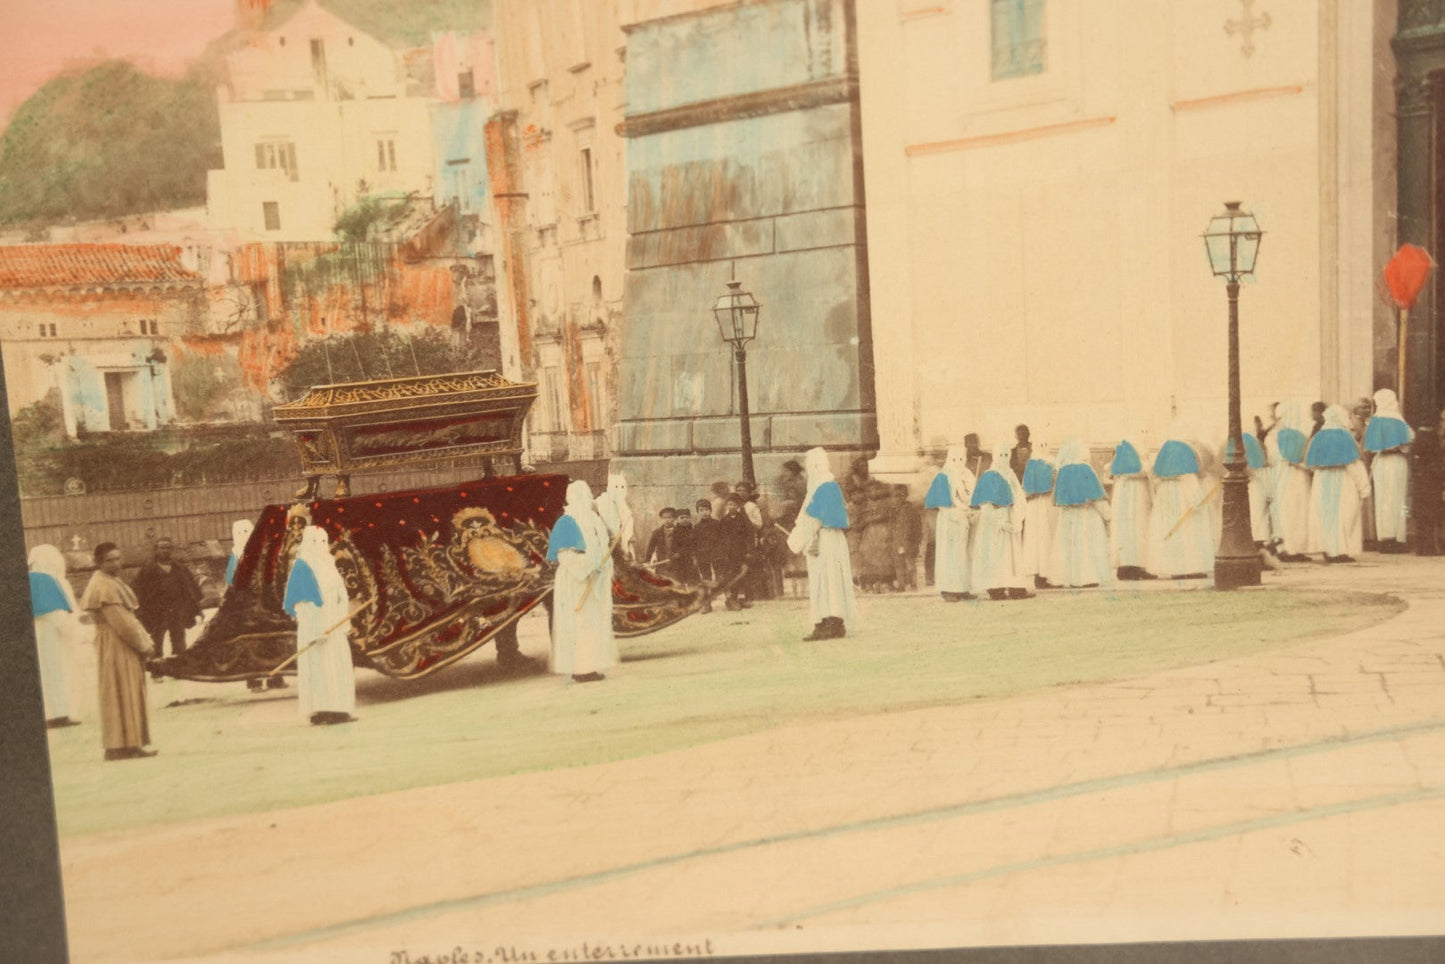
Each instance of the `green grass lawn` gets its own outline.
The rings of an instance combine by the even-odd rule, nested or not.
[[[1404,608],[1393,596],[1265,590],[1231,593],[1131,591],[1112,593],[1048,593],[1027,602],[946,604],[936,597],[860,597],[860,633],[845,640],[806,644],[799,639],[809,629],[805,602],[763,603],[747,611],[694,617],[660,633],[620,643],[625,662],[605,682],[580,685],[547,674],[508,680],[497,675],[490,648],[431,678],[407,683],[364,673],[358,680],[358,723],[331,728],[303,725],[291,690],[253,697],[239,684],[152,683],[152,734],[161,755],[152,760],[103,763],[95,713],[84,714],[88,725],[50,733],[60,831],[71,835],[311,804],[388,791],[616,760],[666,751],[793,723],[1008,697],[1055,685],[1114,679],[1267,651],[1376,624]],[[524,621],[523,650],[545,652],[545,623],[540,616]],[[179,697],[204,701],[166,707]]]

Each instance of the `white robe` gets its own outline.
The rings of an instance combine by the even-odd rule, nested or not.
[[[1275,535],[1279,542],[1279,548],[1282,553],[1294,555],[1304,554],[1309,551],[1311,472],[1291,462],[1283,462],[1276,466],[1275,495],[1280,523]]]
[[[1362,551],[1361,503],[1371,492],[1369,476],[1361,461],[1357,460],[1344,466],[1315,468],[1309,497],[1308,530],[1308,553],[1323,553],[1328,556],[1357,555]]]
[[[978,519],[975,525],[975,539],[973,547],[973,583],[977,590],[1025,588],[1024,576],[1017,570],[1021,552],[1020,535],[1015,519],[1014,506],[997,506],[991,503],[985,503],[980,506]]]
[[[1046,493],[1029,495],[1024,505],[1023,516],[1024,523],[1020,536],[1019,573],[1025,577],[1042,576],[1051,582],[1058,582],[1057,575],[1053,567],[1055,556],[1053,550],[1055,535],[1060,519],[1059,507],[1055,505],[1052,491]]]
[[[635,554],[635,522],[630,507],[610,489],[595,498],[595,510],[608,529],[608,545],[615,541],[626,559],[633,559]]]
[[[1397,452],[1382,452],[1374,456],[1370,472],[1374,499],[1374,516],[1377,539],[1406,541],[1406,528],[1409,464],[1406,456]]]
[[[1267,542],[1275,545],[1282,539],[1282,502],[1280,496],[1280,478],[1283,473],[1283,461],[1277,461],[1256,472],[1256,477],[1263,485],[1266,508]],[[1255,532],[1256,542],[1260,539],[1259,533]],[[1276,454],[1271,451],[1271,459],[1277,458]]]
[[[1114,477],[1111,501],[1112,523],[1110,533],[1112,554],[1116,568],[1130,566],[1147,570],[1149,531],[1149,523],[1152,503],[1148,479],[1140,474]]]
[[[804,554],[808,577],[810,617],[815,625],[827,618],[841,618],[849,632],[853,632],[856,624],[855,596],[846,530],[824,527],[819,520],[804,511],[800,513],[787,542],[790,551]]]
[[[618,652],[612,626],[612,590],[614,562],[607,550],[611,537],[604,522],[595,514],[579,520],[585,546],[584,550],[566,549],[559,551],[553,596],[551,671],[561,675],[581,675],[608,670],[618,662]],[[596,575],[587,591],[588,579],[595,571]]]
[[[1202,503],[1204,495],[1198,475],[1186,474],[1158,480],[1150,522],[1150,571],[1162,576],[1175,576],[1212,572],[1214,560],[1214,536],[1213,509]]]
[[[1272,540],[1270,502],[1272,471],[1270,467],[1249,469],[1248,495],[1249,499],[1252,537],[1254,542],[1267,544]]]
[[[1059,506],[1059,521],[1053,544],[1053,557],[1051,561],[1051,579],[1059,585],[1073,587],[1095,584],[1106,587],[1114,585],[1114,573],[1110,565],[1110,543],[1106,524],[1098,506],[1093,502],[1083,505]]]
[[[935,526],[935,588],[941,593],[961,594],[972,592],[972,577],[969,552],[971,523],[970,510],[966,505],[958,505],[956,500],[954,507],[938,508]]]
[[[348,636],[351,624],[347,621],[326,635],[325,639],[300,653],[297,660],[298,702],[303,719],[320,712],[351,713],[355,710],[355,676]],[[298,629],[298,648],[303,647],[321,635],[327,628],[344,619],[350,609],[343,585],[339,591],[334,587],[328,595],[325,582],[319,579],[325,605],[319,607],[309,602],[297,602],[295,606]]]
[[[70,703],[64,669],[65,659],[64,650],[65,638],[76,618],[73,613],[62,610],[56,610],[33,619],[37,646],[41,686],[46,720],[71,716]]]

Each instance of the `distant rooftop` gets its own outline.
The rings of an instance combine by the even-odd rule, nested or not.
[[[318,5],[369,35],[393,47],[407,48],[429,45],[433,31],[471,32],[489,28],[491,19],[491,0],[360,0],[317,0]],[[275,0],[261,21],[261,29],[268,31],[279,28],[305,5],[306,0]]]
[[[0,246],[0,290],[8,290],[124,284],[200,281],[200,275],[181,264],[181,248],[171,245],[85,244],[68,245],[32,244]]]

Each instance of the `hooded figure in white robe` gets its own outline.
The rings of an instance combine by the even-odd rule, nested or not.
[[[961,601],[973,598],[970,556],[970,534],[974,512],[970,505],[976,478],[967,467],[967,453],[963,446],[953,446],[948,449],[946,461],[934,478],[925,498],[925,509],[936,509],[934,580],[936,587],[945,601]]]
[[[1409,469],[1408,448],[1413,438],[1413,432],[1403,419],[1395,392],[1387,388],[1374,393],[1375,411],[1366,426],[1363,449],[1374,454],[1370,469],[1373,495],[1375,531],[1382,552],[1401,552],[1405,551]]]
[[[609,473],[607,490],[594,500],[595,512],[603,521],[609,531],[609,544],[615,541],[623,558],[630,561],[635,558],[635,521],[628,499],[628,486],[624,475],[617,473]]]
[[[345,582],[336,564],[326,532],[318,526],[307,526],[303,532],[298,553],[288,575],[283,608],[297,620],[297,682],[299,707],[302,717],[317,725],[351,722],[355,707],[355,676],[348,638],[351,626],[347,618],[350,608]]]
[[[66,575],[66,564],[63,554],[54,545],[38,545],[31,551],[28,558],[29,582],[43,701],[47,727],[54,728],[75,725],[77,721],[72,720],[66,668],[65,645],[79,634],[78,614],[80,610]]]
[[[1364,466],[1359,448],[1348,428],[1348,413],[1342,406],[1330,405],[1324,413],[1324,426],[1311,438],[1305,462],[1313,471],[1309,502],[1309,553],[1323,553],[1326,562],[1350,562],[1362,551],[1361,502],[1371,494],[1370,476]]]
[[[1110,527],[1111,553],[1118,578],[1122,580],[1141,580],[1157,578],[1148,571],[1149,549],[1149,530],[1152,502],[1149,480],[1140,451],[1131,441],[1126,439],[1117,444],[1110,468],[1112,480],[1111,507],[1112,523]]]
[[[1150,570],[1158,575],[1173,578],[1200,578],[1212,573],[1215,547],[1213,514],[1200,481],[1200,463],[1196,450],[1176,430],[1160,449],[1153,462],[1152,473],[1156,481],[1150,524]]]
[[[1305,463],[1312,422],[1308,404],[1296,399],[1280,405],[1280,421],[1272,434],[1279,459],[1274,466],[1274,502],[1277,507],[1277,527],[1273,528],[1280,559],[1287,562],[1306,562],[1309,545],[1309,530],[1311,474]]]
[[[1242,435],[1245,450],[1246,474],[1248,482],[1247,489],[1250,512],[1252,538],[1257,547],[1267,545],[1272,541],[1270,512],[1268,456],[1264,447],[1252,432],[1244,431]],[[1232,440],[1226,440],[1222,448],[1225,453],[1223,468],[1226,474],[1228,462],[1233,453]]]
[[[1060,447],[1052,498],[1059,511],[1059,520],[1053,545],[1052,571],[1058,584],[1069,587],[1114,586],[1114,573],[1110,563],[1110,543],[1107,524],[1111,514],[1110,503],[1096,472],[1088,462],[1088,450],[1080,439],[1068,439]]]
[[[1023,523],[1020,535],[1020,576],[1033,581],[1035,588],[1044,588],[1061,584],[1053,566],[1054,560],[1053,545],[1060,515],[1053,498],[1055,482],[1055,466],[1042,446],[1037,446],[1027,461],[1021,484],[1026,497],[1023,509]]]
[[[1025,495],[1023,487],[1008,463],[1012,445],[1005,443],[996,448],[992,467],[980,477],[974,491],[970,505],[979,510],[973,546],[973,584],[976,590],[986,590],[993,599],[1029,598],[1024,575],[1019,570],[1021,552],[1021,533]]]
[[[1213,546],[1216,551],[1222,539],[1223,515],[1223,481],[1225,473],[1223,466],[1223,460],[1219,450],[1203,442],[1197,437],[1190,437],[1184,440],[1194,449],[1199,466],[1199,483],[1210,518]]]
[[[233,522],[231,550],[225,575],[225,584],[228,589],[234,582],[235,574],[246,545],[254,529],[254,525],[250,520],[241,519]]]
[[[804,555],[808,576],[810,615],[814,622],[813,630],[804,640],[841,638],[856,630],[856,611],[851,562],[846,534],[849,520],[841,488],[833,478],[826,451],[820,447],[807,451],[804,462],[807,490],[803,505],[787,541],[789,551]]]
[[[614,534],[598,513],[588,483],[576,479],[567,488],[565,513],[553,524],[546,557],[557,564],[553,593],[550,665],[552,673],[571,676],[577,682],[597,681],[618,662],[618,654],[612,623],[614,561],[608,549]]]

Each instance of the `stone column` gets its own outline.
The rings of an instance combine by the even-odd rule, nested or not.
[[[870,466],[870,473],[884,481],[901,483],[910,480],[917,470],[921,445],[919,396],[915,380],[915,330],[911,298],[908,205],[909,162],[906,151],[906,79],[899,67],[907,58],[897,4],[866,2],[857,4],[857,41],[866,217],[868,226],[867,254],[872,324],[873,378],[880,449]]]

